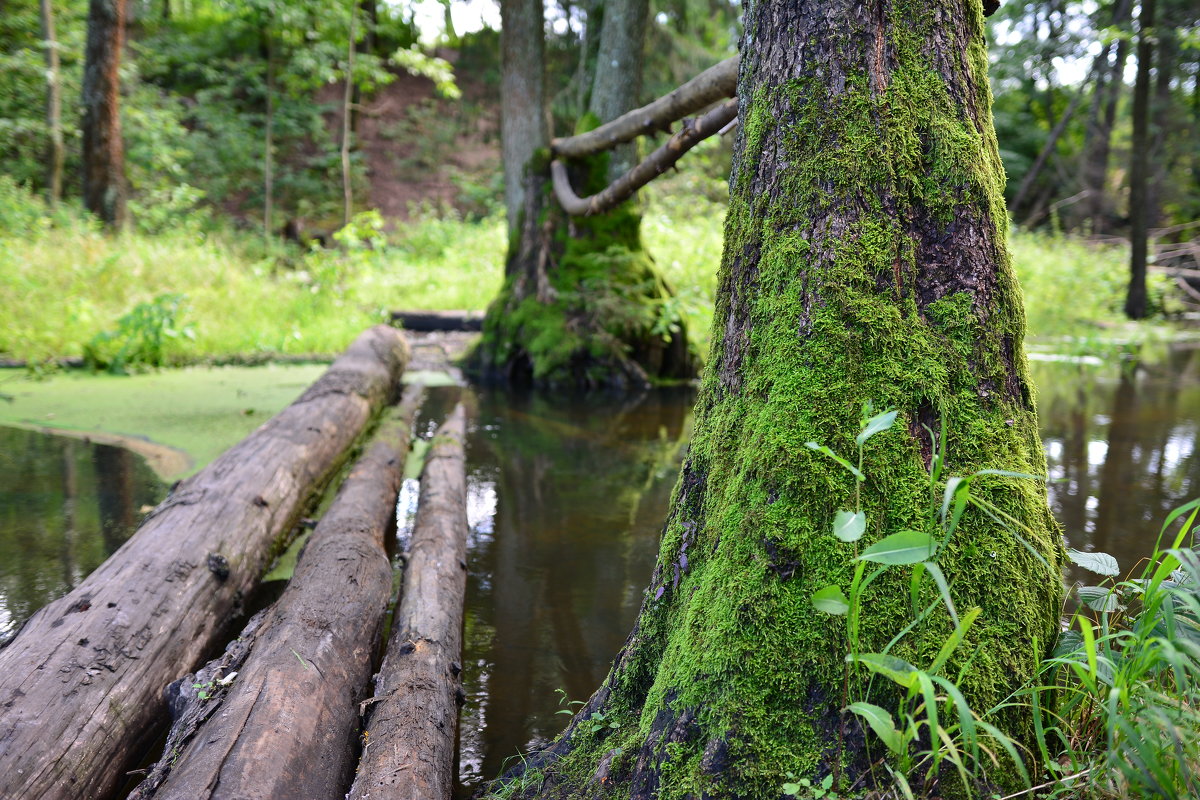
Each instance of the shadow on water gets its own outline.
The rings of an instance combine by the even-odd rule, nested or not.
[[[0,641],[40,607],[71,590],[129,537],[143,516],[143,507],[155,505],[165,496],[166,489],[140,457],[123,448],[17,429],[0,428]]]

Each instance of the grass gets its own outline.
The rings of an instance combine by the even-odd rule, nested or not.
[[[86,344],[113,330],[140,305],[181,294],[175,329],[163,348],[166,364],[180,364],[277,354],[331,354],[340,351],[361,329],[386,319],[390,310],[484,309],[500,287],[505,244],[504,221],[495,215],[476,223],[426,212],[391,230],[387,241],[375,239],[369,216],[356,246],[308,254],[278,244],[268,251],[259,235],[184,219],[173,231],[153,236],[137,233],[108,238],[77,214],[66,210],[51,215],[18,187],[0,180],[0,305],[6,312],[0,331],[0,356],[33,361],[84,354]],[[1011,238],[1012,254],[1025,294],[1031,337],[1074,352],[1101,352],[1110,341],[1162,338],[1170,334],[1162,325],[1126,323],[1121,313],[1128,256],[1123,248],[1097,248],[1066,237],[1016,232]],[[701,194],[684,197],[662,191],[650,194],[643,226],[647,248],[677,295],[676,308],[703,353],[707,352],[717,268],[721,257],[724,205]],[[1152,280],[1152,297],[1162,298],[1167,283]]]

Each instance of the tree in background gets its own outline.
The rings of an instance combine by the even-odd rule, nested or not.
[[[684,379],[695,375],[696,363],[681,320],[669,311],[671,294],[642,245],[637,200],[628,201],[616,210],[595,216],[568,217],[549,194],[549,153],[545,123],[544,10],[539,2],[503,2],[503,119],[507,211],[510,236],[504,285],[487,312],[483,336],[470,357],[469,367],[487,380],[566,387],[645,388],[654,380]],[[647,13],[645,0],[606,0],[599,35],[592,31],[584,39],[598,39],[598,55],[590,82],[589,111],[576,127],[585,131],[610,118],[630,109],[637,96]],[[608,185],[612,171],[607,153],[576,162],[573,177],[590,194]]]
[[[888,750],[842,710],[850,700],[894,707],[889,681],[847,663],[848,618],[817,613],[813,596],[851,583],[857,549],[901,530],[916,541],[942,535],[929,495],[942,496],[941,464],[960,476],[991,468],[1046,474],[1023,352],[1024,316],[1007,252],[1002,170],[991,120],[981,5],[977,2],[894,3],[869,11],[853,0],[811,4],[758,0],[747,5],[739,91],[741,109],[710,358],[697,404],[696,427],[661,540],[660,555],[637,622],[606,680],[553,746],[529,757],[494,790],[506,797],[778,797],[788,770],[807,780],[837,774],[836,792],[857,792],[889,779],[878,763]],[[981,714],[1037,675],[1040,658],[1058,631],[1063,551],[1041,482],[991,475],[978,477],[970,490],[1000,511],[996,518],[967,510],[957,530],[938,546],[936,558],[959,612],[980,614],[968,631],[944,614],[912,617],[909,576],[895,569],[878,577],[860,611],[858,652],[889,654],[925,668],[965,629],[963,642],[945,667]],[[1010,707],[990,718],[1019,743],[1033,741],[1029,710]],[[899,411],[894,424],[869,439],[860,433],[864,402]],[[806,444],[847,455],[862,447],[864,480]],[[986,771],[993,786],[1015,783],[1012,762]],[[915,606],[939,606],[938,594],[927,581]],[[912,788],[924,797],[944,775]]]
[[[84,205],[110,228],[121,229],[127,221],[127,189],[120,109],[120,64],[124,44],[126,17],[126,0],[89,0],[86,56],[82,86],[83,120],[81,125],[83,137],[82,166]]]
[[[46,54],[46,82],[47,86],[46,123],[49,135],[49,146],[47,150],[47,170],[46,185],[47,197],[51,206],[57,205],[62,196],[63,172],[65,160],[65,148],[61,116],[61,104],[62,84],[60,74],[59,46],[55,31],[53,10],[51,0],[40,0],[41,33]]]

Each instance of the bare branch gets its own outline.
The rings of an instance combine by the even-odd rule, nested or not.
[[[558,157],[577,158],[606,150],[635,138],[661,129],[665,130],[672,123],[702,109],[723,98],[732,97],[736,92],[739,57],[735,56],[710,68],[671,92],[643,107],[629,112],[589,132],[571,137],[552,139],[551,150]]]
[[[572,189],[564,164],[556,159],[550,164],[555,194],[563,208],[572,216],[586,216],[605,212],[614,208],[678,161],[680,157],[702,140],[720,132],[736,119],[738,104],[735,98],[726,101],[699,118],[684,121],[683,127],[661,147],[602,191],[586,198],[579,198]]]

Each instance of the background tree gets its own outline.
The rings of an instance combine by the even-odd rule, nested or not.
[[[85,206],[111,228],[122,228],[126,221],[127,191],[120,109],[120,67],[125,35],[126,0],[89,0],[87,47],[82,90],[84,114],[81,126],[83,135],[83,194]]]
[[[1024,358],[1021,300],[1006,254],[1002,170],[992,127],[980,3],[898,3],[870,12],[851,0],[814,5],[768,0],[748,4],[739,91],[742,104],[711,353],[697,405],[696,428],[663,534],[659,559],[637,623],[605,682],[552,747],[526,760],[504,796],[564,798],[614,792],[633,798],[778,796],[787,769],[805,777],[872,775],[865,738],[840,712],[849,697],[888,705],[889,690],[847,666],[844,620],[814,612],[811,597],[821,587],[850,583],[853,550],[830,533],[837,510],[862,506],[869,542],[904,528],[934,533],[927,513],[936,430],[946,437],[945,463],[958,475],[993,467],[1045,474]],[[972,511],[937,556],[957,608],[982,610],[949,674],[970,662],[961,683],[965,696],[982,712],[1035,676],[1040,657],[1057,632],[1062,547],[1041,484],[992,476],[974,488],[1019,523],[1035,558],[1010,530]],[[899,633],[892,655],[928,665],[949,635],[950,622],[934,615],[907,634],[909,580],[892,571],[876,582],[862,616],[862,650],[877,652]],[[860,485],[831,460],[804,446],[809,440],[852,454],[863,402],[899,409],[898,423],[866,444],[866,480]],[[1012,708],[995,719],[1012,737],[1029,742],[1033,726],[1027,714]]]
[[[469,367],[487,380],[550,386],[644,388],[654,379],[679,379],[694,376],[697,364],[681,320],[670,313],[670,292],[641,244],[637,206],[631,201],[615,211],[594,217],[568,217],[549,195],[549,156],[542,126],[543,106],[532,107],[544,93],[542,10],[506,2],[501,6],[503,18],[504,86],[509,88],[503,108],[506,196],[510,237],[505,282],[497,299],[490,304],[481,340],[471,355]],[[606,0],[590,104],[616,116],[635,100],[641,52],[647,14],[644,0]],[[604,153],[576,165],[575,178],[589,195],[609,182],[609,156]],[[576,127],[587,130],[602,121],[589,112]]]
[[[62,196],[63,173],[65,158],[65,148],[61,116],[61,91],[59,47],[55,31],[53,10],[51,0],[40,0],[41,33],[46,54],[46,122],[50,142],[47,154],[47,196],[51,205],[56,205]]]

